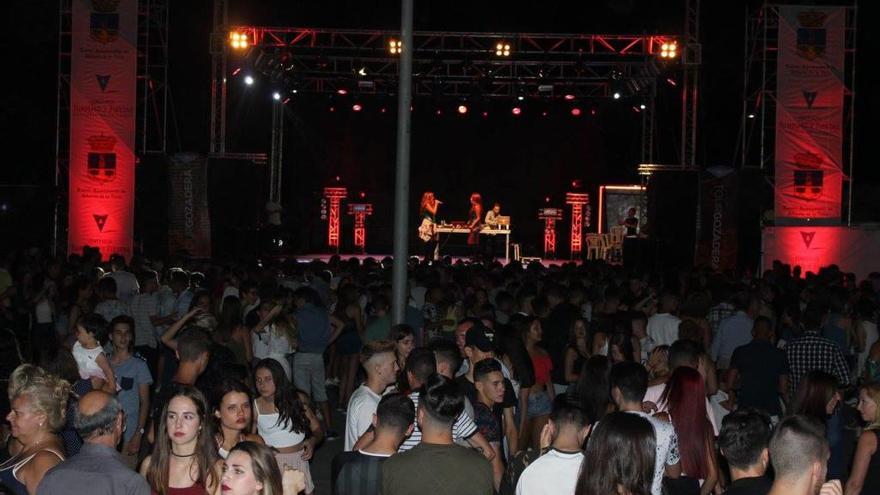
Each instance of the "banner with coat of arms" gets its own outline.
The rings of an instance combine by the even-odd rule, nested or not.
[[[103,258],[119,253],[129,259],[132,253],[134,208],[137,51],[137,0],[72,0],[72,21],[70,120],[69,213],[68,253],[80,253],[84,245],[99,248]]]
[[[796,6],[779,6],[779,44],[778,48],[775,168],[775,215],[778,223],[790,223],[808,220],[824,223],[838,223],[841,215],[844,91],[845,34],[846,10],[842,7]]]

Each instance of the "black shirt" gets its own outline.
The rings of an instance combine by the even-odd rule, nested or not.
[[[338,453],[333,459],[331,466],[331,494],[336,495],[379,495],[381,486],[381,465],[390,456],[385,456],[365,454],[359,451],[346,451]]]
[[[780,377],[789,373],[789,366],[784,352],[774,346],[771,342],[762,340],[752,340],[751,342],[735,349],[731,358],[730,367],[738,370],[740,377],[741,388],[737,397],[738,407],[754,407],[762,409],[771,415],[781,415],[778,385]]]
[[[771,489],[772,485],[772,481],[764,475],[760,477],[756,477],[742,478],[733,482],[730,486],[724,493],[726,495],[767,495]]]

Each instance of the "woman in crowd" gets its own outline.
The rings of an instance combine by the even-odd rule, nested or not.
[[[155,495],[201,495],[214,492],[219,480],[219,466],[210,423],[207,419],[208,407],[204,396],[197,388],[189,386],[180,386],[163,408],[158,426],[157,439],[151,454],[144,459],[139,472],[146,477]]]
[[[119,386],[118,397],[126,416],[126,426],[123,437],[122,452],[127,462],[132,468],[136,468],[136,463],[150,408],[150,386],[153,380],[145,360],[132,354],[134,347],[134,321],[130,316],[122,315],[113,319],[110,324],[110,341],[114,350],[109,359]]]
[[[633,361],[636,355],[633,346],[633,338],[621,332],[614,332],[609,339],[609,351],[608,355],[611,359],[612,364],[627,361]]]
[[[852,466],[852,470],[846,484],[846,495],[875,494],[880,494],[880,454],[878,454],[878,445],[880,445],[880,406],[880,383],[872,382],[861,385],[859,392],[858,411],[867,425],[859,438]]]
[[[580,375],[580,372],[590,355],[587,322],[584,318],[576,318],[573,322],[569,330],[569,340],[565,355],[565,380],[570,386],[576,383]]]
[[[356,376],[360,366],[359,357],[364,335],[365,328],[361,308],[356,299],[346,301],[340,301],[333,316],[331,316],[331,324],[339,331],[339,335],[335,342],[336,346],[336,355],[340,363],[340,372],[339,403],[342,408],[348,404],[348,400],[355,387]]]
[[[257,415],[255,430],[276,453],[276,457],[279,466],[289,465],[305,473],[307,487],[306,492],[311,493],[314,489],[309,469],[308,460],[312,457],[315,447],[320,441],[323,434],[320,424],[308,403],[308,396],[296,390],[287,378],[280,364],[272,359],[264,359],[257,363],[254,374],[258,396],[254,403],[254,409]]]
[[[575,491],[575,495],[650,495],[654,474],[655,445],[656,441],[653,426],[645,419],[636,415],[623,412],[613,412],[605,417],[595,428],[591,435],[585,451],[582,466]]]
[[[659,384],[666,383],[670,373],[668,365],[668,359],[669,345],[661,345],[654,348],[649,355],[646,367],[649,374],[649,386],[653,386]]]
[[[292,368],[287,357],[297,345],[296,325],[286,316],[283,304],[278,304],[272,301],[266,300],[261,303],[257,310],[257,314],[260,318],[259,322],[252,329],[251,336],[254,358],[260,360],[267,358],[275,359],[283,368],[288,379],[292,379]]]
[[[257,434],[252,432],[252,399],[250,389],[238,380],[226,379],[215,390],[215,396],[213,402],[213,412],[215,427],[215,438],[219,457],[225,460],[233,447],[240,442],[246,441],[264,444],[264,440]]]
[[[523,341],[514,329],[506,326],[501,328],[495,334],[496,356],[511,373],[510,380],[515,394],[520,401],[518,410],[524,410],[527,404],[527,398],[528,390],[535,384],[535,374],[530,357]],[[517,318],[512,318],[513,322]]]
[[[271,449],[259,443],[244,441],[235,445],[223,463],[221,481],[215,495],[295,495],[305,489],[305,477],[303,473],[288,466],[279,467]]]
[[[253,352],[249,330],[243,323],[241,318],[242,310],[240,299],[234,296],[227,296],[223,299],[218,324],[212,336],[213,341],[230,349],[233,353],[238,364],[249,368],[253,360]]]
[[[535,317],[525,317],[516,320],[513,325],[523,342],[529,355],[534,370],[535,382],[526,394],[521,391],[521,396],[526,396],[524,414],[520,414],[520,438],[523,445],[531,445],[538,447],[542,428],[547,423],[552,407],[552,402],[555,395],[551,375],[553,364],[549,355],[539,344],[543,338],[543,333],[540,320]]]
[[[689,367],[678,367],[673,372],[668,381],[660,402],[667,404],[667,412],[658,414],[659,418],[671,422],[678,438],[680,448],[682,476],[673,482],[670,488],[670,493],[692,493],[698,484],[701,495],[707,495],[713,492],[719,477],[717,463],[715,457],[714,434],[712,425],[707,415],[705,403],[706,395],[703,377],[697,370]]]
[[[71,393],[67,401],[64,425],[58,433],[63,443],[66,456],[71,457],[77,454],[83,442],[73,425],[73,410],[79,398],[93,389],[90,380],[81,378],[77,364],[72,354],[67,348],[57,345],[42,349],[35,355],[35,364],[50,374],[58,377],[71,384]]]
[[[62,440],[56,434],[64,425],[67,400],[70,393],[70,386],[68,382],[34,365],[24,364],[14,370],[9,380],[9,394],[11,401],[11,411],[6,418],[11,428],[11,437],[7,445],[8,450],[12,457],[0,465],[0,485],[4,485],[16,495],[34,495],[40,482],[47,471],[64,460]]]
[[[395,354],[400,370],[404,370],[407,357],[415,346],[415,337],[413,328],[406,324],[399,324],[392,327],[390,336],[390,340],[395,343]]]
[[[610,397],[610,388],[609,375],[611,368],[611,363],[608,357],[600,355],[596,355],[589,358],[584,364],[581,371],[579,380],[571,390],[570,394],[582,408],[589,421],[594,424],[602,419],[614,407]]]
[[[71,344],[76,332],[76,324],[80,317],[91,312],[93,307],[93,303],[94,287],[92,281],[85,277],[80,275],[76,280],[71,289],[72,294],[70,296],[66,335]]]
[[[844,433],[842,421],[830,421],[841,401],[841,396],[837,389],[838,381],[836,377],[823,371],[815,370],[810,372],[800,381],[792,407],[792,414],[801,414],[812,417],[826,426],[826,435],[830,448],[830,457],[828,461],[829,476],[842,476],[845,469],[845,454],[843,450]]]

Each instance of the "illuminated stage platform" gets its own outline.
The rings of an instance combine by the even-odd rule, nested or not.
[[[569,263],[581,264],[581,260],[575,260],[532,258],[524,257],[521,261],[539,261],[544,267],[559,266]],[[327,262],[335,255],[331,254],[306,254],[304,255],[290,256],[301,263],[309,263],[313,261],[318,261]],[[392,254],[340,254],[339,256],[344,260],[355,258],[362,262],[366,259],[370,258],[379,261],[387,257],[392,257]],[[448,256],[447,258],[451,259],[453,264],[462,263],[468,263],[472,261],[471,257],[457,256]],[[509,264],[501,257],[495,259],[503,265]],[[422,260],[424,256],[415,256]]]

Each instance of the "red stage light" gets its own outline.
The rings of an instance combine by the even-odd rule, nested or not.
[[[546,111],[542,111],[542,117],[546,117],[548,114],[548,112]]]
[[[235,67],[232,73],[233,76],[235,76],[240,73],[241,69],[240,67]]]
[[[513,107],[511,111],[514,116],[518,116],[521,114],[522,110],[520,107]]]
[[[468,111],[468,107],[465,105],[459,105],[457,110],[459,114],[466,114]]]
[[[360,191],[362,192],[359,192],[359,196],[361,199],[365,198],[366,194],[364,191]]]
[[[577,107],[573,107],[570,112],[573,116],[577,117],[581,115],[581,110]]]
[[[337,93],[340,95],[347,95],[348,93],[347,89],[343,88],[341,88],[337,90]]]
[[[439,116],[442,115],[442,111],[441,109],[437,109],[435,112],[435,114]]]
[[[565,100],[569,100],[570,101],[575,99],[575,96],[572,94],[567,94],[564,96]]]
[[[329,106],[329,111],[331,112],[335,112],[335,107],[331,106],[330,108]]]
[[[338,174],[335,178],[335,179],[338,183],[341,179],[339,175]]]
[[[597,116],[598,111],[594,108],[595,109],[591,109],[591,115],[595,116],[596,114]]]
[[[487,111],[483,111],[482,113],[482,117],[485,118],[487,118],[489,114],[488,113]]]
[[[674,87],[677,86],[677,82],[672,78],[667,78],[666,81],[668,84]]]
[[[548,196],[545,197],[545,202],[548,203],[549,203],[551,198]]]
[[[362,109],[363,108],[361,104],[360,104],[357,103],[352,106],[352,110],[355,112],[360,112]]]
[[[381,107],[380,109],[380,113],[386,113],[387,109],[385,107]]]

